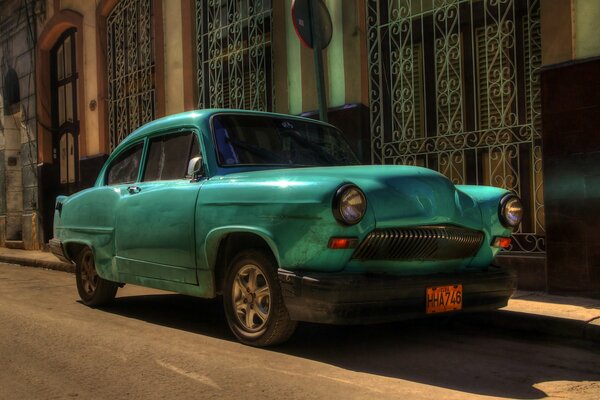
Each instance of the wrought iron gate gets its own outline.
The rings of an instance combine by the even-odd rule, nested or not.
[[[199,108],[225,107],[232,108],[260,110],[271,110],[273,103],[273,87],[271,41],[272,19],[272,5],[270,0],[196,0],[196,36],[198,103]]]
[[[107,39],[108,99],[109,138],[111,151],[127,136],[138,127],[154,119],[155,113],[155,68],[152,0],[120,0],[107,18]]]
[[[457,184],[482,184],[503,187],[519,194],[528,211],[510,250],[514,252],[545,252],[543,190],[541,150],[541,126],[539,72],[541,55],[539,0],[368,0],[367,5],[372,159],[374,163],[419,165],[438,170]]]

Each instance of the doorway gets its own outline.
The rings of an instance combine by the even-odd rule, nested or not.
[[[75,193],[79,188],[79,120],[77,106],[77,83],[78,75],[76,65],[76,29],[72,28],[62,34],[50,52],[52,144],[52,166],[49,172],[48,180],[45,184],[46,192],[44,219],[44,239],[46,244],[52,236],[54,207],[55,200],[58,195],[69,195]]]

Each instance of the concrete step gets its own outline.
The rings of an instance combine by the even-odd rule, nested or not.
[[[23,241],[15,240],[6,240],[5,242],[5,246],[10,249],[19,249],[24,250],[25,248],[24,243]]]

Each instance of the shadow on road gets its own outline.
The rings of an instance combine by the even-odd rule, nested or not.
[[[494,331],[457,318],[451,321],[436,319],[365,326],[332,326],[303,323],[288,343],[264,351],[273,351],[325,363],[348,370],[415,382],[475,394],[508,398],[539,399],[547,395],[534,384],[552,381],[600,381],[600,349],[589,344],[558,342],[550,338],[525,337],[522,333]],[[221,301],[200,299],[173,294],[121,297],[105,311],[127,317],[221,339],[235,341],[227,326]]]

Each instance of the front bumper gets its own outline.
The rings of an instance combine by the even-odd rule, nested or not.
[[[67,256],[66,252],[64,251],[64,247],[61,241],[55,238],[51,238],[49,242],[49,247],[51,252],[60,260],[67,263],[71,263],[71,261]]]
[[[443,285],[462,284],[463,292],[462,312],[497,309],[505,306],[516,287],[516,275],[507,269],[491,266],[483,270],[418,276],[403,276],[384,274],[301,273],[279,269],[278,274],[285,303],[292,320],[336,324],[367,324],[414,318],[426,315],[426,288]]]

